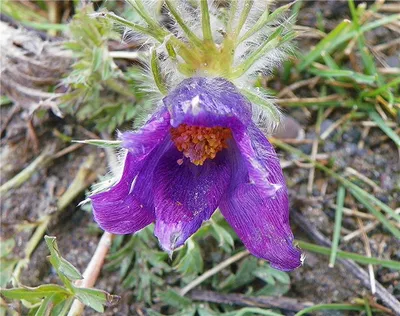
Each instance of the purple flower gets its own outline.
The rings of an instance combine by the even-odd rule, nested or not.
[[[134,233],[155,221],[155,233],[162,247],[169,252],[183,245],[187,239],[199,229],[203,222],[209,219],[218,207],[226,219],[251,253],[256,256],[270,261],[272,267],[282,270],[291,270],[301,266],[301,253],[293,244],[293,236],[289,224],[289,207],[287,189],[278,158],[272,146],[252,120],[252,105],[237,89],[233,84],[221,78],[197,78],[185,79],[164,99],[160,108],[140,130],[121,134],[122,145],[127,151],[123,173],[118,183],[107,191],[91,196],[96,222],[106,231],[117,234]]]

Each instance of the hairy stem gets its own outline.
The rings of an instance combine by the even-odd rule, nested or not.
[[[94,286],[97,279],[99,275],[104,262],[106,256],[111,246],[112,242],[113,235],[107,232],[104,232],[94,253],[83,275],[83,279],[77,281],[75,285],[79,287],[86,288],[91,288]],[[67,316],[79,316],[83,314],[84,306],[79,300],[75,299]]]

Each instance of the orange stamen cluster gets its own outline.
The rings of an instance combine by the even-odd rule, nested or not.
[[[182,124],[175,128],[171,128],[172,139],[175,144],[177,149],[182,152],[185,157],[190,159],[191,162],[196,165],[202,165],[206,159],[214,159],[217,153],[227,147],[227,141],[231,136],[231,132],[229,128],[219,127],[207,127],[193,126]],[[184,160],[177,160],[181,164]]]

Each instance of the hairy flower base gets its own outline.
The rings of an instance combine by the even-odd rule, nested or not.
[[[225,148],[228,148],[227,140],[232,137],[230,129],[218,126],[216,127],[211,127],[191,126],[186,124],[182,124],[175,128],[171,128],[172,139],[178,150],[183,153],[186,158],[189,158],[192,163],[196,165],[203,165],[206,159],[214,159],[218,153]],[[184,160],[180,159],[177,163],[182,164]]]
[[[127,151],[123,173],[118,183],[107,191],[91,196],[94,218],[102,229],[115,234],[127,234],[134,233],[154,222],[154,231],[162,248],[170,253],[185,243],[218,208],[252,254],[269,261],[272,267],[287,271],[301,266],[301,252],[293,244],[293,236],[289,223],[289,206],[287,190],[279,160],[273,148],[261,131],[252,120],[252,105],[231,82],[221,78],[209,78],[198,77],[185,80],[163,99],[158,110],[140,130],[121,134],[122,145]]]

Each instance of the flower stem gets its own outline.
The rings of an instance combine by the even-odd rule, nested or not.
[[[110,248],[112,243],[113,235],[107,232],[104,232],[92,257],[83,275],[83,279],[77,281],[75,285],[79,287],[87,288],[91,288],[94,286],[97,279],[99,275],[104,262],[106,256]],[[75,299],[67,316],[78,316],[82,315],[84,308],[84,304],[79,301],[80,300]]]

